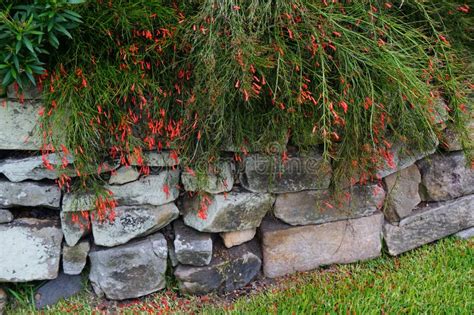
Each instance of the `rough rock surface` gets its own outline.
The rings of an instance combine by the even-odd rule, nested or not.
[[[180,161],[176,153],[173,153],[173,151],[167,151],[157,152],[147,151],[143,153],[143,157],[144,161],[148,166],[153,167],[173,167],[179,165]],[[131,165],[138,166],[140,165],[136,160],[132,160]]]
[[[133,239],[142,236],[148,235],[157,231],[170,223],[179,216],[179,211],[173,202],[159,206],[144,205],[136,206],[124,206],[115,208],[115,217],[113,221],[107,220],[99,220],[96,216],[92,221],[92,228],[94,237],[94,241],[97,245],[110,247],[124,244]]]
[[[377,172],[377,177],[383,178],[389,175],[404,169],[412,165],[417,161],[422,159],[434,153],[436,150],[438,144],[437,139],[435,144],[434,142],[430,149],[422,150],[412,150],[408,151],[405,149],[406,145],[399,143],[393,145],[389,153],[393,154],[393,165],[389,165],[387,164],[381,169]]]
[[[4,160],[0,162],[0,173],[6,176],[9,181],[14,182],[19,182],[27,180],[58,179],[58,173],[54,170],[49,170],[45,167],[41,156],[33,156],[35,157],[19,158],[21,159],[13,158]],[[51,154],[46,158],[50,164],[54,166],[63,164],[61,158],[55,154]],[[73,161],[72,156],[64,160],[71,164]],[[68,174],[71,178],[76,174],[72,169]]]
[[[467,239],[474,238],[474,227],[472,227],[465,230],[463,230],[455,234],[456,237],[460,239]]]
[[[70,275],[80,275],[85,266],[87,261],[88,254],[90,249],[90,245],[88,240],[85,240],[72,247],[66,245],[63,246],[63,270],[65,274]]]
[[[277,196],[274,208],[274,213],[276,217],[289,224],[294,225],[303,225],[323,223],[367,216],[371,215],[377,212],[384,202],[385,192],[383,188],[377,185],[373,185],[361,186],[357,185],[341,193],[336,197],[332,196],[329,190],[314,190],[292,193],[281,194]]]
[[[10,223],[14,218],[12,213],[8,210],[4,209],[0,209],[0,224],[6,223]]]
[[[91,210],[95,208],[95,200],[96,200],[95,196],[91,194],[79,193],[67,193],[63,195],[62,206],[62,212],[72,212],[87,211]]]
[[[194,174],[189,173],[191,172],[183,172],[181,175],[182,182],[185,190],[188,191],[205,191],[209,193],[215,194],[220,193],[231,191],[234,184],[234,176],[233,171],[234,165],[229,162],[223,162],[218,164],[213,172],[208,172],[204,175]]]
[[[335,263],[348,263],[375,258],[381,255],[381,237],[383,216],[380,212],[371,216],[361,218],[315,225],[293,227],[280,222],[273,218],[267,217],[262,223],[261,229],[263,260],[263,270],[265,275],[272,278],[300,271],[305,271],[314,269],[321,265],[327,265]]]
[[[425,200],[432,201],[440,201],[447,200],[474,193],[474,170],[466,166],[467,162],[463,152],[454,152],[446,154],[435,154],[421,161],[419,165],[422,176],[423,196]]]
[[[220,233],[220,235],[226,247],[229,248],[245,243],[251,240],[255,237],[256,233],[256,228],[250,228],[252,229],[248,229],[240,231],[226,232]]]
[[[210,203],[206,212],[207,217],[203,218],[199,216],[199,211],[201,207],[201,201],[199,196],[189,199],[184,199],[182,212],[185,224],[201,232],[227,232],[248,229],[258,227],[262,219],[271,208],[274,202],[274,197],[269,194],[252,193],[247,192],[232,191],[226,195],[222,194],[209,196]]]
[[[77,294],[83,289],[83,284],[81,276],[76,276],[68,275],[61,273],[56,279],[49,281],[38,289],[35,294],[35,305],[36,309],[42,309],[48,306],[56,305],[61,299],[65,299]]]
[[[61,192],[57,185],[53,184],[47,184],[32,182],[13,183],[5,180],[0,180],[0,205],[7,208],[19,206],[34,207],[45,207],[54,209],[58,209],[60,205]]]
[[[0,106],[0,150],[39,150],[41,142],[39,138],[35,136],[35,128],[39,110],[41,105],[35,102],[25,102],[23,105],[15,101],[8,101],[6,106]]]
[[[423,208],[417,210],[417,213],[400,221],[398,226],[386,222],[384,225],[384,237],[388,250],[391,255],[397,255],[420,246],[434,241],[468,228],[474,226],[474,195],[471,195],[453,200],[444,202],[431,204]]]
[[[109,180],[109,184],[114,185],[112,184],[117,184],[119,185],[124,184],[135,181],[140,177],[140,173],[133,167],[121,167],[112,174]]]
[[[174,273],[179,283],[180,291],[184,293],[200,295],[215,291],[220,292],[228,292],[242,287],[249,283],[260,271],[261,265],[260,250],[256,241],[252,241],[239,246],[227,249],[219,242],[216,245],[211,263],[207,266],[201,267],[179,265],[176,269]]]
[[[94,290],[99,296],[105,295],[108,299],[119,300],[141,297],[164,288],[166,283],[165,274],[167,266],[167,244],[165,239],[162,234],[158,233],[141,240],[132,242],[127,244],[111,248],[97,248],[92,250],[89,255],[91,266],[89,277]]]
[[[304,190],[325,189],[329,187],[332,172],[330,164],[324,162],[322,155],[318,153],[314,153],[309,155],[301,157],[291,157],[282,164],[280,157],[272,157],[259,154],[255,154],[247,156],[244,161],[244,171],[240,177],[240,181],[245,188],[254,192],[267,192],[276,193],[295,192]]]
[[[177,186],[179,182],[179,170],[172,170],[170,171],[164,171],[157,175],[150,175],[133,182],[118,186],[112,185],[105,187],[113,193],[114,197],[120,205],[124,205],[128,206],[145,204],[156,205],[161,205],[169,203],[173,201],[178,197],[179,193]]]
[[[384,178],[384,182],[387,188],[388,195],[386,205],[384,211],[386,218],[391,222],[396,222],[410,215],[413,209],[422,201],[419,192],[419,185],[421,181],[421,175],[417,166],[413,165],[398,172],[391,174]]]
[[[447,151],[458,151],[462,150],[462,145],[458,135],[455,130],[454,130],[450,128],[447,128],[443,130],[442,137],[440,144],[441,148]]]
[[[17,219],[11,223],[0,225],[0,238],[1,242],[0,251],[0,282],[23,282],[37,280],[53,279],[57,277],[59,268],[61,249],[61,245],[63,236],[58,222],[51,220],[25,219]]]
[[[185,265],[202,266],[208,265],[210,263],[212,256],[213,242],[210,234],[199,232],[189,227],[185,226],[181,220],[178,220],[173,223],[175,236],[174,243],[174,251],[177,259],[180,263]]]
[[[75,246],[81,238],[90,234],[91,230],[90,217],[89,212],[85,211],[81,212],[69,212],[61,211],[60,215],[61,221],[61,227],[64,235],[65,241],[68,246]]]

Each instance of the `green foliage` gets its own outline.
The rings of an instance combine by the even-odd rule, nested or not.
[[[79,9],[85,24],[72,32],[73,38],[68,47],[51,62],[51,75],[48,79],[44,121],[45,143],[57,149],[63,145],[75,153],[78,167],[86,179],[97,180],[97,169],[106,158],[118,158],[124,165],[134,158],[139,159],[143,150],[173,148],[185,165],[195,167],[219,160],[222,148],[235,147],[243,154],[258,148],[278,148],[279,154],[286,155],[286,143],[303,150],[320,146],[335,168],[336,180],[364,177],[369,178],[378,167],[393,163],[392,146],[399,144],[418,149],[432,147],[441,130],[439,115],[448,110],[448,117],[467,142],[464,125],[468,112],[466,96],[469,80],[462,70],[470,60],[456,31],[469,26],[470,19],[458,19],[455,24],[442,12],[446,5],[458,9],[462,2],[394,1],[391,5],[384,1],[350,1],[344,2],[304,0],[194,1],[177,4],[170,1],[133,1],[119,0],[106,3],[92,0]]]
[[[0,78],[4,77],[1,83],[5,88],[15,81],[21,89],[29,82],[34,85],[36,84],[35,75],[42,75],[45,71],[42,55],[50,54],[51,47],[56,49],[60,46],[59,37],[64,36],[71,38],[70,30],[76,28],[81,22],[81,17],[75,12],[68,9],[71,4],[78,4],[84,1],[72,0],[60,0],[44,1],[36,0],[31,3],[17,4],[18,1],[7,1],[0,6]]]

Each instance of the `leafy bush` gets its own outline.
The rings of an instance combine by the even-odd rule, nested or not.
[[[45,72],[44,63],[39,57],[50,53],[50,47],[57,49],[60,44],[58,37],[63,36],[71,37],[70,30],[76,28],[81,22],[81,17],[75,12],[68,9],[69,5],[84,2],[79,0],[62,0],[44,1],[36,0],[31,3],[21,4],[15,4],[19,1],[5,1],[2,5],[0,15],[0,78],[4,77],[1,84],[5,87],[15,81],[22,89],[28,81],[36,85],[35,75],[41,75]]]
[[[333,161],[337,181],[360,176],[367,179],[382,165],[393,162],[392,147],[400,143],[410,147],[422,149],[432,146],[441,130],[440,117],[445,111],[467,143],[463,125],[468,113],[466,98],[470,80],[461,72],[470,56],[455,29],[469,27],[470,19],[458,20],[453,29],[445,29],[453,22],[443,12],[443,6],[453,7],[456,13],[464,14],[461,2],[375,1],[255,0],[251,1],[213,0],[183,2],[118,0],[109,2],[91,1],[77,9],[85,21],[81,27],[73,31],[71,44],[53,61],[50,75],[44,83],[48,84],[43,125],[46,149],[61,148],[74,152],[84,188],[90,186],[87,181],[100,179],[97,173],[106,158],[116,158],[127,165],[132,159],[142,161],[142,150],[172,148],[186,166],[196,167],[217,161],[222,156],[221,149],[231,146],[239,149],[236,160],[256,148],[272,147],[276,143],[283,160],[287,157],[286,143],[303,151],[320,145],[326,158]],[[149,172],[144,161],[141,172]]]

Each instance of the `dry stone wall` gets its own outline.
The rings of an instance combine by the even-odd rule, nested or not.
[[[127,168],[113,165],[108,170],[115,169],[107,186],[119,203],[112,220],[99,220],[93,213],[94,197],[87,195],[62,192],[54,183],[57,175],[43,166],[38,141],[34,136],[39,100],[28,99],[22,104],[10,98],[0,109],[0,282],[24,282],[38,280],[64,281],[66,275],[76,276],[89,270],[89,279],[97,295],[118,300],[139,297],[163,289],[171,274],[175,277],[182,292],[200,295],[210,292],[226,292],[246,285],[257,277],[276,277],[338,263],[344,264],[376,258],[381,255],[383,241],[391,255],[396,255],[458,232],[459,237],[472,237],[474,222],[474,170],[470,168],[452,133],[446,132],[453,140],[427,152],[398,153],[399,146],[393,146],[397,165],[378,172],[382,179],[378,182],[342,188],[335,196],[329,188],[332,174],[331,167],[317,150],[306,154],[290,156],[286,163],[257,153],[248,155],[242,162],[224,161],[202,179],[181,171],[178,159],[168,152],[147,152],[145,158],[154,170],[149,176],[140,175],[135,164]],[[206,191],[207,212],[201,216],[202,198],[196,191]],[[53,155],[50,163],[64,163]],[[74,164],[72,157],[67,163]]]

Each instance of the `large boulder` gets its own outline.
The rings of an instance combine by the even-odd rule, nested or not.
[[[453,200],[439,203],[430,204],[423,208],[417,209],[417,213],[400,221],[398,226],[386,222],[384,225],[384,237],[388,250],[391,255],[397,255],[420,246],[434,241],[457,232],[474,226],[474,195],[471,195]]]
[[[257,241],[252,241],[239,246],[227,249],[219,242],[217,242],[212,259],[209,265],[201,267],[180,265],[176,268],[174,274],[178,281],[181,293],[203,295],[215,291],[222,293],[227,292],[243,287],[255,278],[259,274],[261,266],[260,250]]]
[[[171,170],[169,171],[164,171],[156,175],[150,175],[139,180],[122,185],[110,185],[105,187],[113,193],[113,198],[118,201],[119,205],[128,206],[147,204],[156,206],[169,203],[175,200],[179,194],[178,184],[179,184],[179,170]]]
[[[234,165],[230,162],[222,162],[215,165],[215,169],[210,170],[204,174],[185,172],[181,173],[181,178],[185,191],[203,191],[214,194],[226,192],[230,191],[233,187],[234,183],[234,172],[233,174]]]
[[[382,206],[384,201],[385,193],[384,189],[377,185],[360,186],[356,185],[351,188],[338,193],[334,196],[329,190],[310,190],[301,192],[281,194],[277,196],[274,208],[274,215],[286,223],[293,225],[300,225],[317,224],[360,217],[369,216],[377,212]]]
[[[371,216],[316,225],[310,225],[294,227],[283,223],[273,218],[267,217],[262,223],[261,230],[264,274],[268,277],[272,278],[300,271],[306,271],[314,269],[319,266],[340,263],[348,263],[370,259],[380,256],[382,247],[381,238],[383,219],[383,213],[377,213]]]
[[[182,212],[185,224],[201,232],[225,232],[249,229],[258,227],[262,219],[271,208],[274,202],[274,198],[271,194],[266,194],[237,191],[232,191],[226,194],[211,195],[207,197],[211,203],[207,205],[206,218],[199,215],[203,202],[200,196],[184,200]]]
[[[38,115],[41,105],[36,102],[25,102],[24,104],[14,101],[8,101],[6,106],[0,106],[0,150],[39,150],[42,142],[36,133],[36,126]]]
[[[110,247],[124,244],[135,238],[151,234],[159,230],[169,224],[179,216],[179,211],[173,202],[159,206],[144,205],[136,206],[120,206],[114,209],[114,218],[112,221],[108,219],[102,220],[95,216],[92,220],[92,228],[95,244],[102,246]]]
[[[32,182],[13,183],[5,180],[0,180],[0,206],[8,208],[21,206],[30,207],[45,207],[55,209],[60,208],[61,192],[57,185]]]
[[[34,157],[20,158],[12,158],[4,160],[0,162],[0,173],[6,176],[9,181],[14,182],[19,182],[27,180],[34,180],[36,181],[46,179],[58,179],[59,173],[55,170],[50,170],[45,167],[42,156],[32,156]],[[64,157],[64,164],[61,157],[56,154],[50,154],[47,158],[48,162],[55,167],[59,165],[67,165],[73,163],[72,157]],[[71,168],[69,168],[66,173],[71,177],[76,175],[75,171]]]
[[[410,215],[415,207],[422,201],[419,192],[419,185],[421,181],[421,175],[417,166],[413,165],[398,172],[391,174],[384,178],[384,182],[387,188],[388,195],[384,211],[386,218],[391,222],[396,222]]]
[[[266,192],[277,193],[296,192],[304,190],[325,189],[329,187],[332,172],[331,165],[325,161],[320,153],[314,152],[314,153],[299,157],[289,157],[286,161],[282,161],[280,157],[271,156],[267,156],[260,154],[253,154],[244,158],[244,171],[241,175],[240,180],[243,186],[247,189],[254,192]]]
[[[202,266],[208,265],[211,261],[213,248],[213,242],[210,234],[197,231],[189,227],[185,226],[181,220],[178,220],[173,223],[175,236],[174,243],[174,253],[177,259],[180,263],[185,265]]]
[[[58,274],[61,252],[61,246],[63,235],[59,226],[59,222],[52,220],[24,219],[17,219],[11,223],[0,225],[0,238],[1,242],[0,251],[0,282],[24,282],[38,280],[55,279]]]
[[[91,268],[89,276],[94,291],[100,296],[105,296],[109,299],[120,300],[140,297],[164,288],[166,284],[165,274],[167,267],[167,244],[165,239],[162,234],[157,233],[141,240],[132,242],[127,244],[111,248],[96,248],[90,252],[89,256],[91,264]]]
[[[452,199],[474,193],[474,169],[467,166],[467,162],[463,152],[453,152],[446,154],[435,154],[421,161],[419,165],[422,177],[422,191],[424,199],[430,201],[440,201]]]

